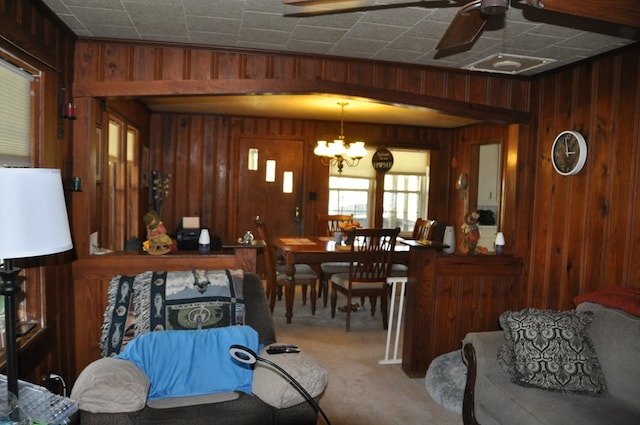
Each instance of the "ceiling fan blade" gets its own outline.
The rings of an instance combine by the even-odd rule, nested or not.
[[[487,21],[487,16],[481,14],[479,9],[465,12],[466,6],[459,10],[436,47],[436,50],[444,50],[466,45],[475,41],[485,26]]]
[[[308,6],[324,4],[333,3],[337,3],[343,1],[350,1],[348,0],[282,0],[283,4],[291,5],[296,6]]]
[[[526,0],[527,4],[533,7],[545,10],[573,15],[624,25],[635,27],[640,27],[640,2],[637,0],[583,0],[579,1],[557,0]]]
[[[333,9],[323,9],[285,14],[282,16],[287,17],[309,17],[329,15],[348,13],[384,10],[412,7],[437,8],[456,6],[455,0],[423,0],[421,1],[408,2],[402,3],[373,5],[352,7]],[[320,2],[315,4],[326,3],[328,2],[325,0],[308,0],[311,2]],[[309,5],[312,3],[305,3],[301,5]]]

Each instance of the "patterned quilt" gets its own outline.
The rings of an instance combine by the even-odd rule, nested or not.
[[[114,356],[122,350],[128,341],[143,333],[160,330],[203,329],[243,324],[245,311],[242,290],[243,270],[194,270],[189,271],[155,272],[148,271],[134,276],[117,275],[112,278],[108,291],[108,304],[105,310],[100,345],[102,357]]]

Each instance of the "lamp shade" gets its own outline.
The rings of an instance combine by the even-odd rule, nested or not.
[[[0,210],[0,259],[15,259],[39,256],[66,251],[72,248],[72,244],[60,170],[54,169],[32,168],[0,168],[0,195],[3,199],[3,204]]]

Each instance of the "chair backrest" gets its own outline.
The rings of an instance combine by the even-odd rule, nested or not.
[[[353,282],[360,282],[383,281],[387,278],[391,267],[392,254],[395,248],[397,236],[400,232],[400,228],[391,229],[389,228],[370,228],[362,229],[356,228],[352,232],[354,238],[351,248],[350,279],[349,286]]]
[[[265,256],[265,269],[268,288],[268,292],[273,288],[277,287],[276,259],[277,259],[275,250],[269,238],[267,227],[265,221],[257,215],[253,220],[258,232],[259,238],[263,240],[266,246],[264,250]]]
[[[419,240],[430,240],[432,239],[437,222],[433,220],[418,218],[415,223],[412,235],[412,239]]]
[[[337,232],[341,232],[340,223],[342,222],[346,222],[350,223],[353,222],[353,214],[349,215],[338,215],[322,214],[318,214],[318,232],[320,235],[333,236]]]

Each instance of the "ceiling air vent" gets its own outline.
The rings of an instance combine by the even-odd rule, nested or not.
[[[464,69],[475,71],[480,71],[496,73],[501,73],[515,75],[556,61],[552,59],[539,58],[499,53],[480,60],[464,67]]]

